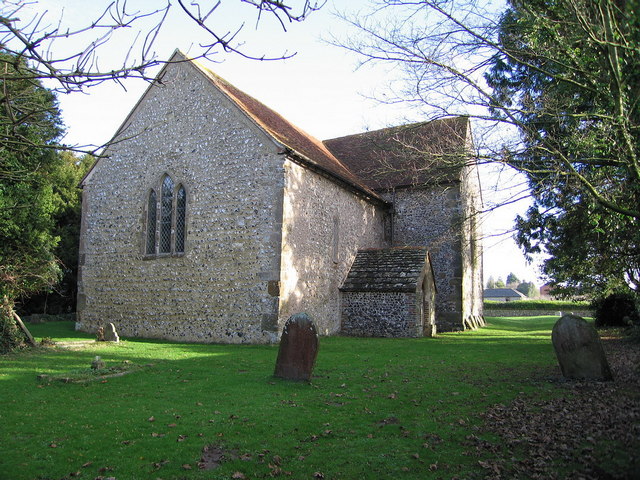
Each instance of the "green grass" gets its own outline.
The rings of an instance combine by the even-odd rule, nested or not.
[[[475,457],[464,455],[463,441],[482,423],[478,414],[494,403],[507,403],[521,392],[541,398],[557,394],[546,378],[556,373],[556,362],[550,342],[550,329],[556,317],[533,317],[524,319],[492,318],[490,327],[474,332],[444,334],[434,339],[390,339],[322,338],[312,383],[290,383],[272,377],[278,347],[274,346],[200,345],[126,339],[119,344],[96,343],[77,350],[59,348],[38,350],[0,357],[0,480],[15,480],[114,477],[120,480],[143,479],[228,479],[240,471],[248,478],[266,478],[291,472],[290,479],[311,479],[319,471],[326,479],[397,478],[410,479],[464,477],[482,473]],[[77,383],[37,380],[38,375],[63,376],[87,369],[98,354],[109,367],[127,361],[143,368],[120,377]],[[72,323],[58,322],[29,326],[36,337],[68,340],[92,338],[73,331]],[[199,470],[197,465],[204,445],[221,445],[228,458],[215,470]]]

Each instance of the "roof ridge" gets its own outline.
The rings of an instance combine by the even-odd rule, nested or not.
[[[465,120],[470,117],[467,115],[457,115],[453,116],[444,117],[407,124],[402,124],[381,128],[374,130],[369,130],[361,132],[331,138],[323,140],[322,142],[330,142],[334,140],[338,140],[351,137],[373,135],[379,134],[383,132],[395,130],[395,129],[402,130],[409,130],[412,128],[417,128],[432,124],[439,122],[447,122]]]
[[[278,112],[254,97],[241,90],[196,60],[190,59],[191,63],[208,78],[261,128],[270,136],[284,147],[290,150],[306,161],[357,188],[369,196],[378,200],[383,201],[374,191],[367,186],[365,181],[356,174],[341,160],[333,154],[323,142],[288,120]],[[285,130],[291,130],[302,140],[301,145],[296,145],[296,140],[288,137],[287,132],[280,131],[267,120],[270,118]],[[304,144],[306,140],[316,151],[314,156],[314,151],[305,151]],[[326,161],[318,157],[318,155],[326,157]]]

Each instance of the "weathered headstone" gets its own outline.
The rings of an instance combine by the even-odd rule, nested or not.
[[[100,356],[96,356],[92,362],[91,364],[91,368],[95,370],[100,370],[105,368],[105,363],[101,358]]]
[[[571,314],[565,314],[557,321],[552,330],[552,341],[563,376],[570,379],[612,380],[613,377],[596,329],[582,318]]]
[[[284,327],[280,342],[279,350],[274,375],[286,379],[300,381],[309,381],[313,370],[318,350],[318,335],[315,326],[306,313],[300,313],[292,316],[288,319]]]
[[[113,323],[109,323],[105,329],[104,332],[104,341],[119,342],[119,339],[120,340]]]

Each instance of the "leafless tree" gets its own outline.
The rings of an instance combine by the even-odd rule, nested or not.
[[[34,105],[32,110],[19,95],[21,88],[13,88],[12,84],[43,83],[47,89],[62,94],[81,92],[105,82],[115,82],[123,86],[125,80],[134,78],[152,81],[156,67],[165,62],[155,50],[159,36],[172,20],[182,19],[192,26],[191,36],[204,39],[188,53],[193,58],[217,59],[222,52],[258,61],[288,58],[296,54],[282,47],[283,53],[270,56],[264,53],[266,42],[261,45],[247,45],[242,38],[248,25],[274,22],[285,31],[290,24],[303,21],[308,15],[322,7],[325,0],[189,0],[142,2],[135,0],[111,0],[102,2],[94,17],[89,15],[83,24],[66,19],[77,16],[78,12],[53,12],[36,0],[4,0],[0,7],[0,148],[37,147],[73,150],[85,153],[95,153],[97,149],[59,144],[58,140],[33,146],[24,136],[16,135],[19,127],[43,116]],[[225,8],[234,7],[233,14],[242,16],[231,17]],[[86,6],[89,12],[96,8],[96,3],[92,2]]]
[[[101,13],[94,18],[88,18],[85,24],[73,29],[65,24],[64,15],[56,19],[36,1],[20,0],[5,0],[0,7],[0,44],[5,53],[26,62],[32,72],[34,79],[56,81],[47,85],[60,92],[77,91],[107,81],[119,81],[132,77],[150,80],[149,69],[163,62],[154,50],[158,36],[170,17],[183,15],[190,19],[194,28],[206,32],[207,40],[199,45],[195,58],[208,58],[222,51],[257,60],[271,60],[285,58],[294,55],[286,52],[274,57],[250,53],[249,47],[242,43],[242,34],[252,13],[256,22],[265,21],[263,17],[268,16],[276,20],[285,31],[289,23],[303,21],[309,14],[322,6],[323,0],[231,0],[234,4],[247,5],[247,17],[221,22],[216,14],[228,1],[223,4],[223,0],[177,1],[177,6],[168,0],[156,2],[153,10],[146,10],[134,0],[114,0],[106,3]],[[101,53],[118,48],[123,48],[122,44],[115,45],[121,35],[129,41],[118,57],[117,64],[106,65],[101,59]],[[261,48],[253,45],[252,50]]]
[[[599,275],[611,279],[614,270],[625,271],[627,285],[640,271],[640,242],[637,225],[640,219],[640,104],[637,93],[640,86],[640,21],[637,15],[637,2],[574,0],[548,1],[509,0],[498,6],[476,0],[373,0],[371,10],[340,16],[358,32],[332,41],[360,56],[361,64],[387,64],[393,80],[379,100],[389,103],[402,102],[416,107],[427,120],[465,114],[473,119],[475,145],[479,162],[517,170],[526,180],[522,194],[531,194],[534,203],[525,218],[518,218],[518,241],[528,253],[535,253],[551,245],[559,259],[563,252],[573,251],[574,256],[564,255],[561,265],[545,264],[553,274],[578,287]],[[610,276],[600,275],[607,265],[600,258],[615,257],[620,259]],[[593,259],[590,272],[579,271],[571,265],[583,263],[586,256]],[[580,252],[572,246],[598,242],[601,246]],[[593,229],[580,229],[587,222],[593,222]],[[446,165],[449,160],[443,156],[439,159]],[[425,150],[425,158],[434,156]],[[572,279],[564,273],[572,271]]]

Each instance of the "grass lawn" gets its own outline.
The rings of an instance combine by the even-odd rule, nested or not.
[[[60,479],[65,478],[167,479],[268,478],[279,475],[296,479],[468,478],[483,473],[477,457],[468,454],[463,444],[468,435],[479,435],[480,413],[496,403],[507,403],[523,393],[538,399],[560,395],[557,385],[547,380],[559,373],[549,336],[555,317],[491,318],[489,327],[473,332],[443,334],[434,339],[392,339],[322,338],[312,383],[291,383],[272,377],[278,346],[200,345],[124,339],[120,344],[97,343],[79,348],[47,348],[0,357],[0,480]],[[57,342],[92,338],[75,332],[70,322],[29,325],[36,338],[50,337]],[[82,374],[98,354],[109,368],[126,362],[134,368],[128,375],[88,379]],[[198,465],[205,447],[210,445],[206,460],[221,463],[216,469],[200,469]],[[64,383],[56,377],[80,378],[88,381]]]

